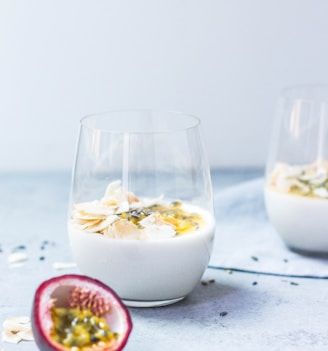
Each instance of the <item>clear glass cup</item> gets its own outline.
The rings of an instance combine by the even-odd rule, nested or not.
[[[290,88],[283,91],[278,101],[276,117],[272,135],[271,145],[266,170],[265,202],[268,215],[270,220],[288,247],[294,250],[306,253],[328,253],[328,133],[328,86],[321,85]]]
[[[159,306],[179,301],[192,291],[200,280],[209,262],[214,240],[214,225],[212,190],[209,166],[200,130],[200,122],[198,118],[183,113],[146,110],[122,110],[84,117],[81,122],[72,181],[68,227],[71,250],[81,273],[99,279],[114,289],[128,306]],[[163,213],[165,205],[167,212]],[[187,229],[185,234],[183,226]]]

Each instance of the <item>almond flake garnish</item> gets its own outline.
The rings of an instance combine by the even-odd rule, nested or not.
[[[283,163],[278,163],[271,174],[269,181],[269,186],[281,192],[310,197],[315,198],[328,199],[328,162],[322,161],[309,165],[305,165],[301,166],[297,165],[290,165]]]
[[[75,268],[78,266],[75,263],[71,262],[54,262],[53,264],[53,268],[57,270],[61,270],[66,269]]]
[[[175,232],[175,227],[171,224],[161,219],[158,214],[154,213],[155,214],[152,214],[140,221],[140,225],[142,225],[145,229],[145,233],[150,237],[156,238],[157,239],[173,237],[176,233]]]
[[[21,341],[32,341],[34,340],[31,327],[30,319],[24,316],[22,317],[12,317],[8,318],[3,322],[2,341],[10,343],[18,343]]]
[[[8,262],[11,264],[24,262],[24,261],[28,260],[28,257],[26,253],[20,252],[16,252],[11,254],[10,254],[8,258]]]
[[[110,238],[144,240],[149,239],[153,240],[173,237],[184,232],[196,230],[203,224],[203,218],[198,214],[188,212],[183,209],[181,200],[167,204],[163,203],[163,196],[152,199],[141,199],[132,193],[125,190],[121,185],[121,181],[114,181],[107,186],[104,196],[99,200],[75,204],[71,215],[73,224],[78,230],[90,233],[100,234]]]

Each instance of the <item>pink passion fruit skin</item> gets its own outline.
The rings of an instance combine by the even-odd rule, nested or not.
[[[132,329],[132,321],[129,312],[116,293],[109,287],[98,280],[83,275],[69,274],[55,277],[44,282],[37,288],[34,298],[31,318],[31,322],[34,338],[40,350],[45,351],[64,351],[72,349],[54,341],[50,335],[53,325],[53,321],[51,315],[51,310],[54,305],[67,306],[70,296],[72,290],[76,288],[84,292],[86,291],[92,297],[97,309],[103,308],[104,303],[107,308],[102,316],[105,318],[111,330],[119,334],[118,338],[103,347],[85,347],[77,350],[85,351],[89,350],[102,351],[118,351],[123,349],[128,339]]]

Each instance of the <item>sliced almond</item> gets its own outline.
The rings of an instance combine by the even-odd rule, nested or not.
[[[10,254],[8,258],[8,262],[11,264],[23,262],[27,260],[28,260],[28,255],[26,253],[22,252],[16,252],[11,254]]]
[[[328,190],[326,188],[320,187],[321,188],[317,188],[313,190],[313,193],[317,196],[321,198],[328,198]]]
[[[12,343],[16,344],[20,342],[22,339],[17,333],[14,333],[8,330],[4,330],[3,332],[2,330],[2,340],[3,342]]]
[[[105,235],[110,237],[117,238],[135,239],[139,239],[141,234],[141,232],[136,225],[131,222],[127,221],[128,220],[121,219],[112,224],[108,229],[108,230]]]
[[[3,323],[2,341],[10,343],[17,343],[21,341],[30,341],[34,340],[33,337],[30,320],[29,317],[20,316],[18,317],[10,317],[6,319]]]
[[[76,263],[72,262],[54,262],[53,264],[53,268],[57,270],[61,270],[66,269],[75,268],[77,267]]]

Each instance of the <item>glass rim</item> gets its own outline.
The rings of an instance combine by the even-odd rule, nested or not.
[[[305,103],[328,103],[328,83],[320,83],[318,84],[312,84],[294,85],[288,86],[282,89],[278,97],[283,100],[290,100],[299,101]]]
[[[146,134],[157,133],[161,134],[175,132],[184,131],[195,128],[199,126],[201,122],[200,118],[192,114],[174,110],[168,110],[145,108],[139,108],[141,109],[133,108],[128,108],[126,109],[122,109],[110,110],[86,115],[80,119],[80,126],[87,129],[107,133],[125,133]],[[117,128],[102,127],[96,126],[96,123],[92,124],[90,122],[99,118],[112,118],[116,115],[131,115],[131,119],[133,113],[140,114],[150,114],[154,118],[156,114],[161,114],[163,115],[188,118],[190,122],[186,124],[186,126],[175,127],[174,125],[170,126],[170,129],[166,128],[159,128],[152,130],[148,129],[143,130],[139,129],[136,130],[127,128]]]

